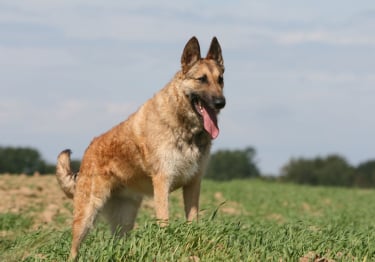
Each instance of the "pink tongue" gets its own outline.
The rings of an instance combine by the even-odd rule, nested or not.
[[[219,134],[219,129],[217,125],[217,120],[216,113],[211,108],[204,106],[202,108],[202,114],[204,122],[204,126],[205,130],[209,133],[212,139],[215,139]]]

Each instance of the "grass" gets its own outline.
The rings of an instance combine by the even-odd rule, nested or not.
[[[256,180],[239,180],[226,183],[204,181],[202,188],[201,207],[201,220],[197,223],[187,224],[183,218],[181,192],[173,194],[171,201],[172,205],[172,219],[168,227],[160,228],[154,219],[150,209],[143,209],[139,215],[137,228],[124,238],[117,238],[112,236],[103,222],[99,222],[82,244],[78,261],[300,261],[314,261],[323,258],[338,261],[375,261],[375,190],[369,190],[300,186],[289,184],[281,184]],[[33,216],[27,213],[15,214],[5,213],[0,215],[0,229],[4,237],[0,238],[0,261],[65,261],[69,252],[71,236],[69,223],[59,216],[49,225],[34,229],[25,222],[33,220]]]
[[[0,214],[0,229],[1,231],[24,230],[29,228],[30,227],[32,222],[30,218],[23,216],[20,214],[6,213],[2,213],[4,214]]]

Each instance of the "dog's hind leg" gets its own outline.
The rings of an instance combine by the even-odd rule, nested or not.
[[[110,224],[112,233],[122,235],[129,231],[133,228],[138,211],[139,208],[142,201],[142,196],[137,194],[124,191],[126,192],[119,192],[113,193],[106,203],[103,209],[104,216],[106,217]]]
[[[76,193],[74,197],[74,214],[72,235],[73,235],[71,251],[70,255],[70,259],[75,259],[78,253],[78,250],[81,243],[83,241],[89,230],[93,225],[99,211],[104,205],[110,194],[110,187],[105,185],[107,184],[105,183],[109,181],[104,181],[97,176],[95,180],[93,177],[91,181],[90,178],[83,177],[77,182]]]

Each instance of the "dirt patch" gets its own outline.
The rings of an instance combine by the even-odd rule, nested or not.
[[[301,210],[302,208],[303,212],[305,212],[317,217],[322,216],[322,211],[311,206],[309,203],[303,202],[301,205]]]
[[[71,220],[69,217],[71,216],[72,204],[71,200],[66,197],[60,189],[54,176],[41,176],[11,175],[0,175],[0,198],[2,203],[0,206],[0,213],[11,213],[27,215],[29,217],[33,219],[34,226],[35,228],[49,224],[55,220],[59,215],[61,219],[61,223],[65,224],[64,217],[66,217],[66,224],[70,224]]]
[[[283,215],[276,213],[272,213],[270,214],[266,217],[266,218],[270,220],[272,220],[280,224],[281,224],[285,223],[285,219]]]
[[[314,252],[311,251],[299,259],[299,262],[333,262],[336,260],[327,259],[323,257],[320,256]]]
[[[214,195],[215,200],[218,206],[219,205],[223,204],[222,205],[220,208],[220,211],[227,214],[234,215],[248,215],[248,213],[243,206],[239,203],[235,201],[227,201],[222,192],[215,192]]]

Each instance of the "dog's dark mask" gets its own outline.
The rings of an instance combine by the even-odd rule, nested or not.
[[[215,97],[208,99],[201,96],[197,94],[193,93],[194,94],[190,94],[190,99],[192,106],[194,110],[199,116],[203,122],[204,128],[210,135],[213,140],[218,136],[219,132],[217,121],[217,115],[220,109],[222,109],[225,105],[225,97],[221,97],[219,98]]]

